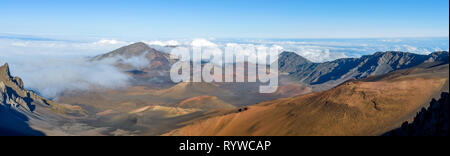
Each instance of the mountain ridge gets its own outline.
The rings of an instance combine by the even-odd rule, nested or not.
[[[434,62],[441,62],[445,64],[449,62],[449,53],[445,51],[435,52],[428,55],[422,55],[405,52],[389,51],[385,52],[377,52],[372,55],[365,55],[359,58],[344,58],[322,63],[313,63],[309,61],[304,61],[305,58],[291,52],[286,52],[282,53],[279,62],[280,65],[290,64],[287,66],[281,66],[280,71],[288,73],[294,78],[299,81],[306,84],[315,85],[329,83],[338,84],[354,78],[357,79],[365,78],[370,76],[381,75],[397,70],[409,68],[425,63]]]

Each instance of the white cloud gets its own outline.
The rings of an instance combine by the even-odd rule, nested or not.
[[[294,51],[298,54],[304,57],[313,62],[321,62],[332,61],[341,58],[346,58],[350,57],[343,53],[334,52],[330,52],[330,49],[323,48],[317,47],[309,47],[299,46],[301,47],[297,47]]]
[[[146,56],[148,53],[148,51],[147,51],[138,56],[133,56],[128,58],[118,55],[117,56],[103,59],[101,61],[97,61],[97,62],[105,64],[114,65],[118,62],[129,65],[133,66],[133,67],[141,69],[148,66],[151,62],[146,58]]]
[[[418,48],[410,45],[403,45],[403,46],[406,50],[408,52],[415,52],[419,49]]]
[[[217,47],[218,45],[208,40],[204,39],[195,39],[191,42],[191,46],[196,47]]]
[[[69,90],[87,90],[91,87],[114,88],[123,87],[127,85],[129,77],[114,67],[111,63],[103,62],[92,62],[86,61],[86,57],[91,57],[100,54],[106,53],[127,44],[126,42],[114,40],[101,40],[93,42],[48,41],[32,41],[18,40],[0,39],[0,65],[6,62],[10,64],[12,74],[21,77],[24,81],[25,87],[37,91],[46,97],[53,98],[64,91]],[[136,65],[140,65],[138,60],[125,60],[125,62],[132,62]]]
[[[114,39],[102,39],[98,41],[93,43],[95,45],[116,45],[121,44],[119,45],[128,44],[128,42],[116,40]]]
[[[126,45],[131,44],[129,42],[114,40],[106,40],[104,39],[96,41],[90,42],[84,42],[62,41],[30,41],[20,40],[0,39],[0,54],[6,55],[10,54],[11,55],[19,53],[19,54],[34,55],[64,56],[92,56],[102,54],[116,49]]]
[[[278,54],[282,52],[283,51],[283,47],[276,45],[267,46],[265,45],[245,44],[229,43],[227,43],[225,47],[226,51],[224,52],[231,52],[237,55],[236,60],[238,62],[242,62],[246,61],[241,59],[247,57],[247,61],[250,62],[254,63],[259,62],[266,62],[266,54],[273,55],[275,55],[275,58],[278,58]]]
[[[202,58],[196,58],[192,58],[194,62],[200,62],[201,60],[208,60],[213,63],[220,64],[222,61],[222,57],[225,57],[225,53],[232,53],[236,55],[237,62],[242,62],[246,61],[250,62],[255,63],[257,62],[256,58],[261,58],[260,63],[263,60],[262,53],[263,52],[277,56],[276,54],[281,52],[283,48],[281,46],[273,45],[268,46],[264,45],[246,44],[231,43],[221,44],[217,44],[207,40],[201,39],[196,39],[191,42],[191,45],[186,45],[177,47],[171,50],[171,54],[177,58],[181,56],[181,60],[188,61],[187,58],[189,58],[191,52],[201,52]],[[225,63],[233,63],[232,55],[226,55],[230,57],[225,59]],[[259,51],[260,57],[257,56]],[[249,60],[243,60],[247,58]],[[211,59],[210,57],[214,57]]]
[[[394,42],[395,43],[402,42],[402,40],[400,39],[383,39],[379,41],[384,42]]]
[[[164,46],[177,46],[181,44],[179,42],[174,40],[163,41],[159,41],[155,40],[157,41],[142,41],[145,43],[149,45]]]
[[[10,45],[14,46],[19,47],[26,47],[30,44],[27,42],[14,42]]]
[[[91,62],[87,61],[83,58],[72,58],[50,57],[41,56],[39,57],[31,57],[20,55],[16,57],[3,57],[0,59],[0,63],[9,62],[11,69],[11,73],[22,78],[26,88],[37,91],[45,97],[54,98],[65,91],[82,91],[90,89],[93,87],[98,87],[114,89],[127,86],[129,76],[121,72],[112,65],[100,62]]]

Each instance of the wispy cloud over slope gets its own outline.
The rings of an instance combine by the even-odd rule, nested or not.
[[[10,64],[12,74],[20,77],[24,80],[26,88],[34,90],[38,92],[45,97],[52,98],[65,91],[72,90],[77,90],[81,91],[90,89],[91,87],[114,88],[126,87],[129,77],[117,69],[110,62],[89,62],[87,57],[107,50],[116,48],[122,44],[127,44],[116,41],[103,41],[88,43],[78,43],[55,41],[35,41],[13,40],[0,40],[0,64],[6,63]]]
[[[0,62],[8,62],[10,65],[12,74],[19,76],[25,81],[25,87],[37,91],[45,97],[53,98],[65,91],[74,90],[83,91],[93,88],[91,87],[114,88],[126,87],[129,77],[110,64],[95,62],[89,62],[82,58],[72,58],[50,57],[27,57],[19,54],[18,57],[1,57]]]

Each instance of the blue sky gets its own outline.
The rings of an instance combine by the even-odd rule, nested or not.
[[[42,36],[77,37],[105,37],[126,39],[130,40],[172,38],[207,38],[211,37],[218,38],[362,38],[385,37],[449,37],[449,0],[290,0],[150,0],[62,0],[0,0],[0,33],[7,34],[21,34]]]

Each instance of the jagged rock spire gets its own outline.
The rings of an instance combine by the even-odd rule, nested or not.
[[[18,87],[23,89],[24,87],[23,81],[18,77],[12,77],[10,72],[9,65],[10,64],[6,63],[2,66],[0,66],[0,81],[11,81],[17,85]]]
[[[2,66],[0,66],[0,78],[3,79],[10,79],[11,77],[8,63],[6,63]]]

